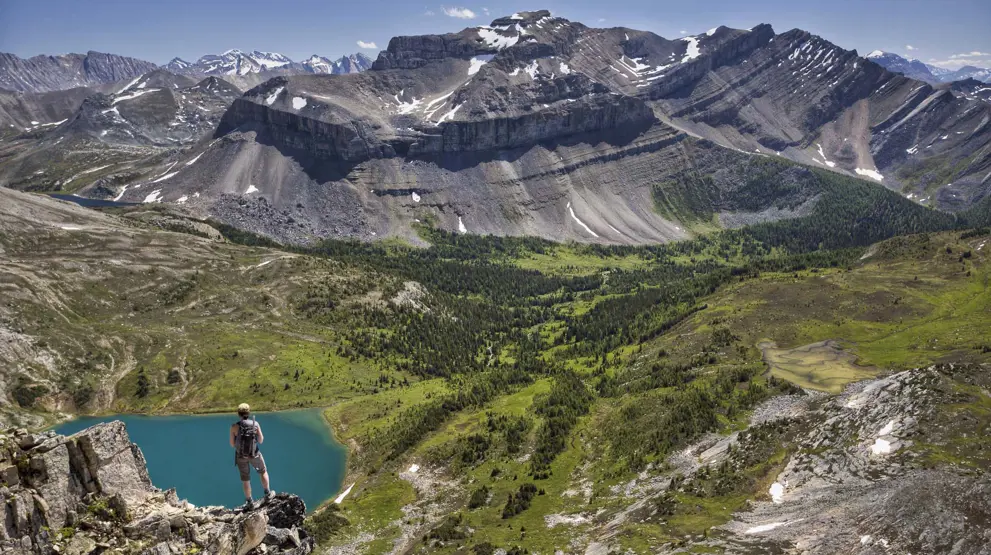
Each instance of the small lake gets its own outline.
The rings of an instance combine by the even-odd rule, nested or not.
[[[113,207],[125,207],[138,205],[140,203],[126,202],[120,202],[102,199],[95,199],[67,194],[50,194],[51,197],[61,200],[72,202],[81,206],[90,208]]]
[[[124,422],[132,441],[140,447],[147,461],[150,476],[155,486],[163,489],[176,488],[178,496],[196,505],[222,505],[232,508],[243,503],[243,493],[228,438],[230,425],[238,420],[235,414],[158,416],[122,415],[106,417],[82,417],[54,428],[59,434],[70,435],[98,423],[119,420]],[[310,511],[337,493],[345,476],[347,455],[346,448],[335,441],[319,410],[305,410],[257,414],[257,418],[266,439],[261,448],[269,473],[272,488],[276,491],[293,493],[301,497]],[[263,495],[258,475],[252,469],[252,493],[256,500]]]

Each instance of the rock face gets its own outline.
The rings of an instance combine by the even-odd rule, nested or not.
[[[955,464],[938,465],[928,461],[911,447],[917,442],[940,444],[945,423],[939,424],[940,404],[962,402],[962,396],[943,383],[946,375],[984,374],[985,368],[966,369],[949,366],[938,369],[933,367],[902,372],[887,377],[853,384],[841,395],[813,407],[802,417],[813,425],[802,428],[799,442],[804,451],[794,454],[775,480],[778,487],[769,501],[757,501],[722,528],[727,532],[725,552],[788,552],[795,547],[808,554],[905,552],[910,553],[989,553],[990,537],[987,526],[991,513],[991,481],[985,472],[965,470]]]
[[[139,145],[173,147],[197,142],[211,133],[227,108],[241,92],[231,84],[215,77],[209,77],[197,82],[186,76],[177,76],[163,70],[156,70],[133,80],[113,95],[98,94],[87,98],[61,131],[65,135],[79,136],[106,143],[125,145]]]
[[[111,83],[132,78],[155,69],[157,67],[154,63],[117,55],[91,51],[85,54],[69,54],[58,56],[40,56],[24,59],[12,54],[0,53],[0,88],[14,91],[41,92],[60,90]]]
[[[301,555],[312,552],[313,541],[302,527],[306,507],[298,497],[280,493],[253,511],[229,510],[218,507],[197,508],[177,498],[174,490],[162,491],[152,486],[141,450],[130,441],[123,422],[112,422],[98,425],[68,437],[56,435],[52,432],[30,434],[21,429],[0,431],[0,493],[2,517],[0,529],[0,553],[37,554],[135,553],[162,554],[199,552],[230,555],[245,555],[249,553],[279,553]]]
[[[746,168],[751,157],[778,157],[865,179],[942,208],[959,209],[980,201],[991,187],[991,106],[971,93],[940,89],[887,71],[879,65],[799,29],[778,34],[767,24],[744,30],[721,27],[674,40],[627,28],[596,29],[537,10],[524,12],[452,34],[394,37],[367,72],[344,75],[284,75],[255,86],[234,101],[221,119],[212,142],[185,155],[200,161],[189,169],[179,164],[155,200],[186,203],[205,214],[291,243],[327,237],[381,238],[395,235],[419,242],[414,224],[427,220],[448,231],[504,235],[537,235],[554,240],[630,244],[675,240],[688,236],[678,215],[658,209],[657,187],[671,181],[684,188],[693,172],[709,171],[716,159]],[[807,196],[787,200],[787,210],[773,197],[738,214],[716,195],[712,208],[728,226],[804,215],[817,191],[802,187]],[[148,194],[141,186],[123,191],[122,201],[142,201]],[[740,189],[750,177],[729,171],[735,181],[719,188]],[[718,155],[692,137],[703,137],[729,154]],[[275,221],[259,219],[271,212],[278,215]]]

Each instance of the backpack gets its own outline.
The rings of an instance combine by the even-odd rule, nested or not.
[[[236,447],[236,456],[242,458],[255,458],[258,454],[257,429],[257,423],[252,419],[243,419],[238,422],[238,430],[235,443]]]

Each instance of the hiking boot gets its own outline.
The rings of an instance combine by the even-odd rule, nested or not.
[[[255,507],[254,503],[252,499],[246,499],[246,501],[243,507],[244,511],[252,511]]]
[[[270,500],[275,497],[275,492],[271,490],[265,490],[264,493],[264,499],[266,500]]]

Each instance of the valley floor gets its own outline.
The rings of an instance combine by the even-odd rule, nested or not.
[[[988,230],[957,230],[896,237],[865,247],[797,252],[730,232],[659,247],[597,247],[553,244],[541,240],[455,236],[423,228],[430,250],[401,245],[328,242],[309,248],[285,249],[221,225],[190,221],[166,209],[140,207],[99,212],[0,188],[0,289],[0,356],[5,422],[38,427],[71,413],[220,411],[247,401],[260,410],[318,406],[351,453],[345,493],[307,521],[320,549],[330,553],[443,552],[456,553],[762,552],[876,552],[886,546],[914,552],[940,552],[958,542],[963,552],[979,552],[988,511],[989,364],[991,360],[991,248]]]

